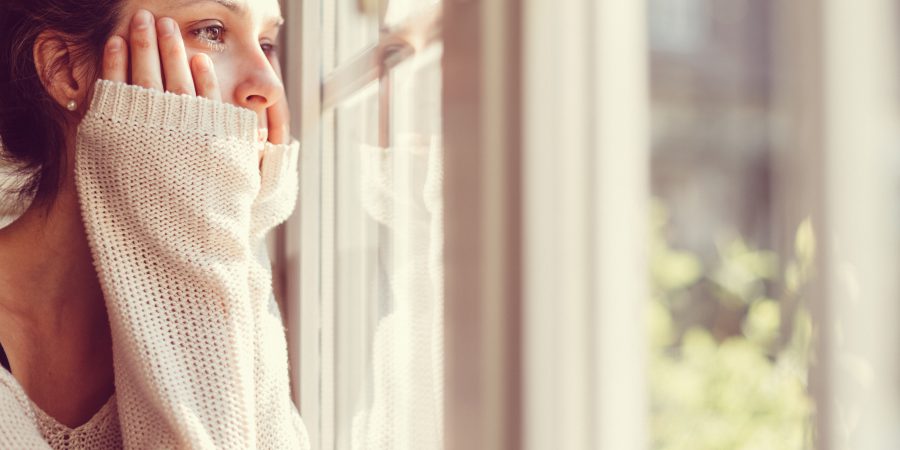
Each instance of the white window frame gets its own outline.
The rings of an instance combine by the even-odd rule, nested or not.
[[[648,297],[647,240],[649,233],[649,113],[646,11],[643,1],[583,0],[554,3],[526,0],[525,66],[525,178],[525,305],[526,448],[639,449],[648,447],[647,343],[644,310]]]
[[[646,14],[643,1],[595,0],[486,0],[448,3],[445,13],[445,149],[447,406],[446,417],[447,449],[492,448],[640,449],[647,446],[644,309],[647,294],[646,246],[648,215],[649,190]]]
[[[284,242],[280,249],[284,254],[277,259],[280,264],[278,270],[285,285],[285,314],[293,396],[306,425],[313,448],[321,448],[321,431],[320,356],[321,280],[319,276],[321,261],[321,224],[317,221],[302,221],[302,217],[321,217],[321,125],[318,118],[321,110],[321,75],[320,70],[322,55],[321,4],[315,1],[283,2],[283,14],[288,25],[285,30],[284,75],[289,102],[295,109],[292,118],[292,130],[298,130],[301,142],[299,207],[283,227]]]

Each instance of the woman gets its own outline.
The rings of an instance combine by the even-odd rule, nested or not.
[[[0,6],[0,155],[28,178],[19,187],[20,199],[30,205],[14,223],[0,230],[0,418],[0,448],[308,448],[306,432],[290,400],[284,335],[272,292],[264,235],[291,212],[296,196],[297,143],[291,141],[275,43],[282,20],[277,0],[5,0]]]

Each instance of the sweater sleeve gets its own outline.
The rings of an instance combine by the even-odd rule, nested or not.
[[[254,319],[257,324],[256,331],[255,367],[257,380],[265,380],[257,385],[258,444],[260,448],[290,448],[299,442],[302,448],[309,448],[307,432],[290,398],[287,351],[282,318],[272,290],[272,272],[265,237],[270,230],[285,220],[294,209],[298,191],[297,168],[299,153],[299,145],[296,141],[287,145],[266,145],[260,170],[261,176],[261,187],[252,207],[251,222],[251,247],[254,251],[254,263],[250,265],[249,282],[251,298],[258,299],[254,304]]]
[[[259,280],[254,216],[261,183],[255,114],[251,111],[197,97],[175,95],[101,80],[97,83],[92,104],[79,129],[76,146],[76,184],[93,259],[105,297],[112,332],[117,395],[123,441],[126,448],[257,448],[265,445],[260,440],[260,402],[263,392],[278,392],[289,405],[286,376],[258,369],[261,327],[258,305],[267,303],[271,294],[271,281]],[[282,438],[288,447],[302,448],[296,433]],[[276,419],[290,422],[292,411],[278,409]]]

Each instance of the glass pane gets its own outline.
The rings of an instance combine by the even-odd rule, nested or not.
[[[369,87],[336,109],[336,230],[335,381],[336,441],[338,449],[440,449],[442,440],[443,345],[443,257],[441,111],[441,48],[434,46],[394,69],[390,77]]]
[[[340,65],[376,45],[379,39],[381,30],[397,26],[414,18],[429,7],[440,3],[440,0],[340,0],[335,3],[336,11],[337,28],[326,27],[326,29],[336,29],[336,63]]]
[[[365,50],[375,46],[379,40],[380,32],[379,15],[377,11],[385,7],[386,0],[326,0],[335,2],[337,27],[325,27],[326,30],[332,29],[336,34],[336,64],[341,64],[360,54]],[[360,8],[361,2],[372,5],[374,13],[369,14],[363,13]]]
[[[384,227],[365,211],[367,183],[362,176],[364,159],[360,157],[363,143],[377,143],[378,125],[378,84],[372,84],[336,110],[336,191],[335,290],[335,384],[336,438],[337,448],[351,448],[354,420],[358,411],[368,407],[371,399],[364,386],[372,370],[370,351],[378,321],[390,313],[390,296],[384,290],[387,286],[381,263],[388,242]]]
[[[650,310],[652,423],[652,448],[705,450],[732,448],[802,449],[811,446],[811,403],[807,389],[811,332],[806,296],[811,274],[814,233],[807,219],[811,211],[789,205],[773,188],[783,156],[774,150],[772,101],[773,55],[769,41],[773,31],[771,1],[651,0],[649,4],[653,128],[652,179],[655,202],[652,271],[654,287]]]

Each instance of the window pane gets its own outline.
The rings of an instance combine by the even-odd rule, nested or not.
[[[367,14],[360,10],[360,2],[365,1],[366,4],[373,4],[372,8],[382,8],[381,4],[387,0],[327,0],[335,1],[337,28],[330,28],[336,33],[337,59],[338,64],[344,63],[363,52],[363,51],[376,45],[380,35],[379,14],[375,13]]]
[[[653,131],[652,178],[655,203],[652,275],[654,286],[650,320],[651,344],[652,442],[654,448],[716,449],[737,448],[800,449],[810,446],[812,407],[806,388],[811,335],[805,295],[811,274],[814,231],[809,224],[810,205],[790,205],[774,181],[785,155],[775,151],[771,125],[777,117],[772,110],[773,56],[769,41],[773,31],[770,1],[659,0],[650,2],[650,23]]]
[[[354,420],[358,412],[369,407],[371,397],[364,386],[371,371],[371,346],[378,321],[389,313],[389,297],[381,263],[388,237],[382,226],[365,210],[367,182],[362,177],[364,160],[361,156],[365,143],[377,142],[378,118],[378,84],[373,84],[336,110],[336,194],[337,198],[335,254],[335,343],[335,386],[336,436],[337,448],[351,448]]]
[[[443,346],[443,280],[442,161],[440,131],[441,51],[437,45],[392,70],[390,77],[369,87],[336,109],[336,231],[335,380],[336,442],[339,449],[402,449],[441,448],[442,437]]]
[[[416,17],[428,8],[439,4],[441,0],[342,0],[336,2],[337,32],[337,63],[341,64],[350,60],[364,51],[376,45],[379,40],[381,31],[390,29]]]

